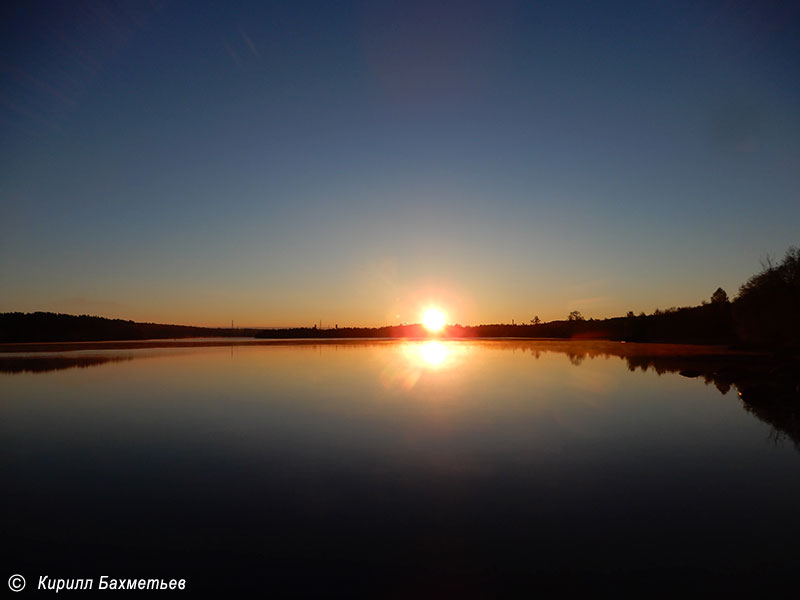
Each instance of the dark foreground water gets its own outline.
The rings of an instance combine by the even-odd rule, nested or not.
[[[735,387],[638,367],[633,347],[622,359],[609,344],[486,341],[480,342],[277,343],[248,346],[81,350],[35,355],[6,354],[0,362],[0,467],[4,578],[20,572],[32,586],[39,577],[185,577],[188,589],[247,589],[259,593],[425,597],[490,597],[517,590],[561,592],[631,586],[647,594],[669,587],[758,590],[800,573],[800,456],[793,441],[745,409]]]

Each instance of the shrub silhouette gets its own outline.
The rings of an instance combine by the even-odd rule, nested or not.
[[[729,302],[728,294],[720,287],[711,295],[711,303],[714,304],[725,303]]]

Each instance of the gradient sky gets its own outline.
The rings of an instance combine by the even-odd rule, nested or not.
[[[419,321],[421,306],[439,303],[453,322],[469,324],[565,318],[572,309],[594,318],[700,303],[720,285],[732,296],[768,254],[780,258],[800,237],[800,13],[797,3],[741,2],[314,2],[162,2],[19,2],[0,11],[0,312],[41,310],[184,324],[263,326],[304,325],[377,325]]]

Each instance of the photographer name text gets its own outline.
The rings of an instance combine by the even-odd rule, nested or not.
[[[52,578],[46,574],[38,577],[38,590],[53,591],[57,593],[64,590],[106,590],[110,591],[125,590],[150,590],[154,591],[173,590],[186,590],[186,579],[145,578],[116,578],[104,575],[99,578],[95,588],[95,578]]]

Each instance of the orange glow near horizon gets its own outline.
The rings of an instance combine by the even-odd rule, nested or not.
[[[446,315],[439,309],[435,307],[430,307],[425,310],[422,317],[422,324],[429,332],[436,333],[440,332],[444,327],[446,323]]]

